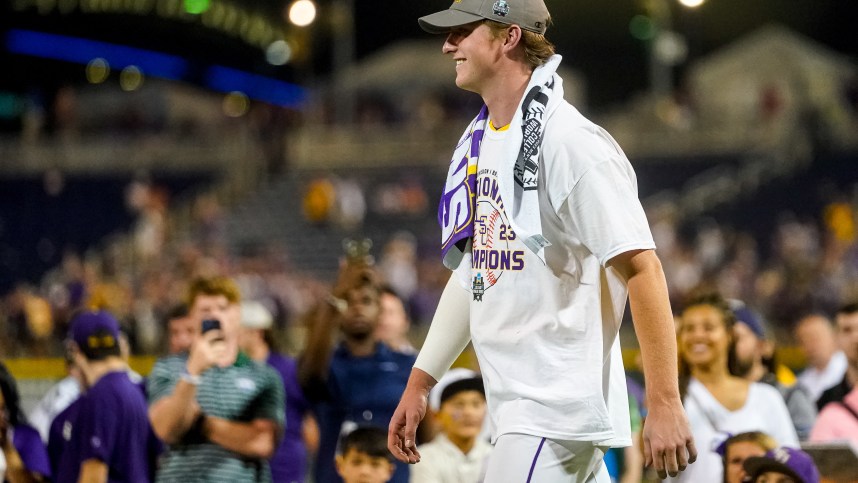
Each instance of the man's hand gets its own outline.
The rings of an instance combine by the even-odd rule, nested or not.
[[[194,376],[198,376],[210,368],[222,361],[226,353],[226,347],[223,334],[221,330],[216,329],[208,331],[197,338],[191,348],[187,364],[188,373]]]
[[[424,417],[427,411],[428,397],[429,392],[436,382],[431,376],[419,369],[414,368],[402,397],[391,419],[388,435],[388,448],[394,456],[401,462],[414,464],[420,462],[420,458],[416,443],[416,433],[417,427]]]
[[[686,469],[687,465],[693,463],[697,457],[697,452],[686,415],[680,401],[676,400],[670,403],[657,403],[649,407],[648,414],[643,427],[643,438],[645,466],[654,466],[660,478],[673,477]]]

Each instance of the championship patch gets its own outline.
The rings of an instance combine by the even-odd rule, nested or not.
[[[505,0],[497,0],[493,5],[493,13],[498,16],[502,17],[506,17],[510,12],[510,8],[508,4]]]

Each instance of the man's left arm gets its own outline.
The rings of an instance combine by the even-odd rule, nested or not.
[[[222,418],[204,415],[202,432],[208,440],[224,448],[247,457],[263,459],[269,458],[273,455],[276,445],[278,426],[275,421],[267,419],[256,419],[248,423],[232,421]]]
[[[282,382],[274,370],[267,367],[260,367],[256,370],[266,371],[265,386],[254,403],[253,418],[250,422],[240,422],[212,416],[202,415],[202,434],[212,442],[232,451],[248,457],[266,459],[271,457],[276,449],[285,422],[285,393]]]
[[[648,414],[642,433],[646,466],[654,466],[660,477],[675,476],[696,460],[697,453],[688,421],[680,397],[678,386],[677,349],[674,323],[670,307],[666,282],[660,261],[653,250],[632,250],[613,257],[607,264],[615,270],[627,281],[630,306],[636,334],[640,345],[645,380]]]

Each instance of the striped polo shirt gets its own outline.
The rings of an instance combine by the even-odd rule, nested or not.
[[[284,423],[284,388],[276,372],[268,366],[255,363],[241,352],[234,365],[223,368],[213,367],[203,373],[197,391],[197,401],[205,414],[239,422],[249,422],[256,419],[272,419],[281,427]],[[179,482],[183,483],[204,482],[271,482],[271,477],[268,461],[248,458],[209,442],[184,442],[171,446],[162,461],[156,476],[156,482]],[[186,366],[187,358],[185,354],[165,357],[157,361],[148,379],[148,392],[150,405],[162,397],[171,394]]]

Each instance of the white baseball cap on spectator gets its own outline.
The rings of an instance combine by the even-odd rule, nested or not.
[[[240,307],[241,317],[241,323],[242,327],[250,329],[270,329],[273,325],[273,317],[270,311],[260,302],[252,300],[241,301]]]

